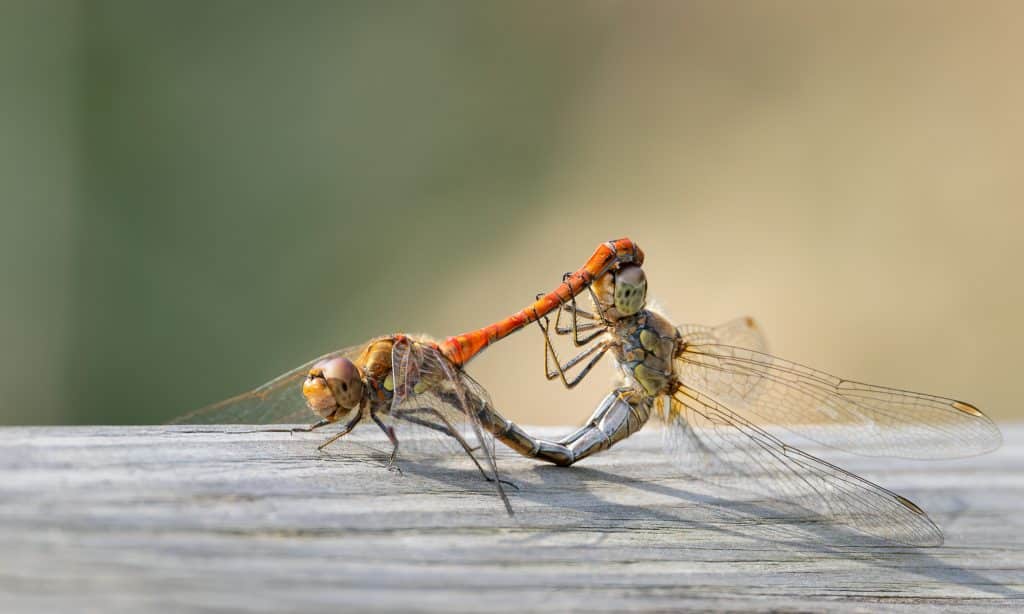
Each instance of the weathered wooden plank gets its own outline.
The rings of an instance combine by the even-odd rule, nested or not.
[[[314,450],[322,434],[252,433],[241,427],[0,428],[0,609],[6,611],[336,610],[491,611],[553,610],[790,609],[865,611],[952,607],[982,611],[1024,608],[1024,521],[1019,513],[1024,492],[1024,425],[1005,426],[1006,445],[994,454],[960,461],[918,462],[841,456],[840,464],[915,499],[946,530],[944,547],[920,549],[888,544],[680,476],[662,457],[657,431],[643,433],[570,469],[544,466],[503,451],[499,465],[521,490],[510,493],[516,516],[509,519],[492,491],[466,460],[404,461],[402,476],[384,469],[386,444],[367,428],[325,454]]]

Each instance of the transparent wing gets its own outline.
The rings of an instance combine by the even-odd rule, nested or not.
[[[289,424],[313,422],[318,417],[305,406],[300,383],[313,365],[325,359],[342,356],[355,360],[363,349],[364,344],[339,350],[326,354],[297,367],[254,389],[174,419],[169,424]]]
[[[921,509],[909,500],[851,473],[788,445],[718,402],[698,392],[683,388],[675,394],[665,415],[666,421],[664,440],[666,451],[675,464],[688,473],[711,481],[762,493],[772,499],[789,502],[836,522],[850,526],[865,533],[896,542],[917,546],[938,546],[943,542],[942,532]]]
[[[501,485],[495,455],[495,443],[493,435],[482,427],[478,412],[492,403],[485,390],[462,370],[454,366],[433,345],[404,338],[395,343],[392,352],[392,364],[394,379],[394,395],[387,419],[395,429],[401,450],[410,449],[423,452],[450,451],[463,451],[479,464],[477,456],[482,456],[485,464],[509,513],[513,512]]]
[[[778,425],[827,446],[863,455],[932,459],[968,456],[993,450],[1001,444],[1000,430],[981,411],[967,403],[948,398],[841,379],[821,371],[770,355],[753,346],[752,337],[736,330],[735,324],[712,329],[682,328],[684,349],[676,361],[677,376],[683,384],[731,406],[741,416],[752,423]],[[750,347],[741,345],[740,341],[751,343]]]
[[[480,446],[462,399],[458,394],[461,372],[430,346],[410,339],[404,339],[395,343],[392,352],[392,363],[395,391],[388,416],[381,418],[393,425],[399,438],[401,451],[430,455],[464,451],[463,442],[472,449]]]
[[[681,324],[677,329],[684,340],[688,343],[694,344],[707,343],[740,347],[762,352],[768,352],[767,343],[760,328],[752,317],[741,317],[713,327],[699,324]]]

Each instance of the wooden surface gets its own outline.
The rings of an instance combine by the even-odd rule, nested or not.
[[[831,455],[840,464],[914,499],[946,530],[946,546],[926,550],[887,544],[796,514],[785,514],[736,493],[723,493],[678,474],[662,459],[659,432],[648,429],[612,450],[570,468],[545,467],[503,451],[499,461],[506,476],[521,487],[510,495],[517,516],[507,517],[495,495],[465,460],[402,462],[402,476],[383,468],[385,444],[364,425],[352,440],[318,454],[315,447],[326,435],[241,432],[246,428],[154,427],[0,428],[0,611],[152,611],[245,609],[259,611],[442,610],[446,611],[752,609],[869,611],[951,607],[980,611],[1024,608],[1024,425],[1004,425],[1005,447],[992,455],[950,462],[895,461]]]

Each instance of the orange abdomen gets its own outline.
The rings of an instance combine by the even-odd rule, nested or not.
[[[638,246],[627,237],[601,244],[583,267],[566,277],[565,281],[554,290],[520,311],[498,322],[477,330],[450,337],[439,345],[441,352],[455,365],[462,366],[492,343],[505,337],[546,315],[584,290],[592,281],[617,265],[624,263],[643,264],[644,255]]]

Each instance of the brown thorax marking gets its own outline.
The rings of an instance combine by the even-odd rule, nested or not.
[[[392,351],[394,344],[394,337],[387,336],[371,340],[354,363],[363,372],[367,401],[372,405],[389,400],[394,386],[394,377],[392,371]]]
[[[615,323],[616,335],[620,342],[619,352],[621,357],[620,361],[630,372],[632,376],[648,395],[654,396],[667,390],[674,379],[672,361],[675,356],[679,338],[676,329],[661,315],[648,310],[642,310],[636,314],[623,318]]]
[[[360,356],[356,361],[356,365],[362,370],[365,376],[382,382],[391,373],[392,365],[392,351],[394,344],[394,339],[390,337],[382,337],[371,341],[364,349]]]

